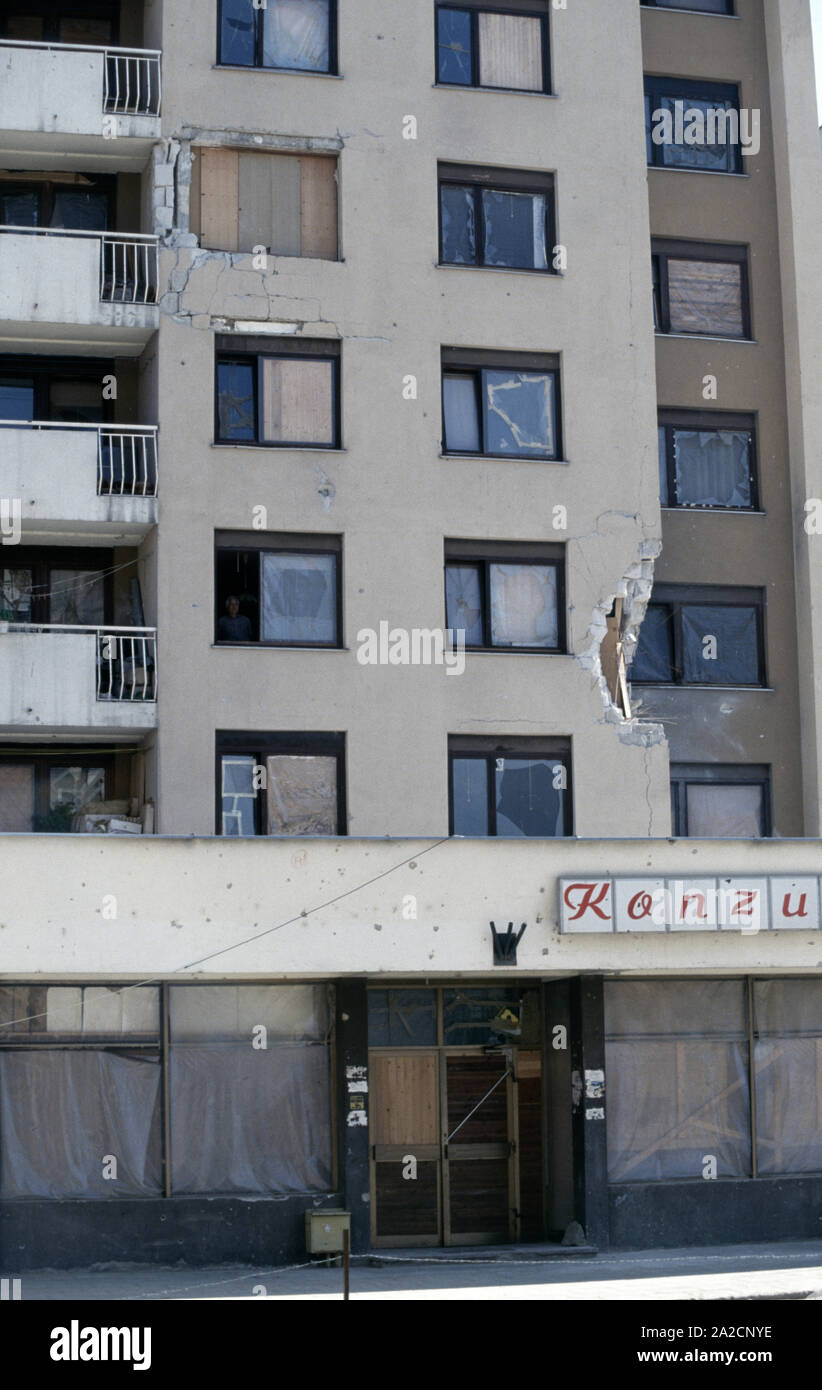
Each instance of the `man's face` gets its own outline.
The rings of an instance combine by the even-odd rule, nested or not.
[[[237,617],[239,613],[239,601],[235,598],[229,598],[227,606],[228,616],[233,619]]]

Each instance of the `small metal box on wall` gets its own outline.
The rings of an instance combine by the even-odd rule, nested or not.
[[[350,1213],[339,1209],[311,1210],[305,1213],[306,1245],[308,1254],[337,1254],[343,1252],[343,1232],[348,1231],[350,1239]]]

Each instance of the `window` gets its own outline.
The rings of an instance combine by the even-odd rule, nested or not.
[[[35,42],[44,41],[66,44],[101,46],[116,45],[119,41],[119,4],[99,0],[77,0],[67,5],[56,5],[53,0],[30,0],[25,6],[12,4],[6,7],[0,22],[0,37],[21,41]]]
[[[553,178],[550,174],[484,169],[441,163],[439,171],[440,213],[440,260],[442,264],[479,266],[528,270],[552,271],[553,249],[555,243]]]
[[[112,402],[103,398],[103,381],[106,376],[119,376],[124,363],[115,364],[114,360],[0,356],[0,420],[65,422],[76,423],[103,423],[113,419]]]
[[[74,816],[84,813],[91,805],[107,800],[113,786],[114,756],[102,750],[82,752],[74,750],[36,757],[27,756],[20,750],[0,750],[0,833],[19,832],[65,833],[71,831]]]
[[[14,226],[95,231],[105,231],[114,225],[114,208],[116,196],[116,179],[112,176],[76,173],[39,173],[20,171],[0,174],[0,223]]]
[[[742,169],[739,112],[739,91],[736,85],[645,76],[645,100],[647,163],[654,167],[687,169],[709,172],[740,173]]]
[[[456,836],[522,838],[555,838],[572,835],[570,763],[570,745],[567,740],[470,738],[456,737],[449,738],[450,784],[450,834]]]
[[[215,440],[219,443],[237,443],[296,448],[340,448],[339,343],[333,340],[290,342],[288,350],[272,351],[272,341],[221,335],[217,339],[217,374]]]
[[[217,832],[226,836],[310,836],[346,834],[344,735],[340,733],[238,733],[217,731]]]
[[[734,15],[734,10],[733,0],[641,0],[642,6],[726,15]]]
[[[550,92],[550,74],[548,26],[548,7],[544,0],[515,0],[490,6],[475,0],[468,0],[460,6],[440,5],[436,7],[437,79],[439,84],[502,89],[511,91]]]
[[[756,1082],[756,1128],[758,1172],[765,1175],[822,1171],[822,981],[815,979],[752,980],[755,1032],[754,1050]]]
[[[257,642],[274,646],[340,647],[341,643],[341,540],[339,536],[245,533],[218,533],[216,539],[216,644]]]
[[[254,7],[250,0],[219,0],[219,65],[256,67],[298,72],[336,73],[336,0],[268,0],[264,7]]]
[[[640,630],[639,641],[629,673],[632,683],[651,684],[762,686],[765,682],[764,641],[764,596],[760,589],[728,589],[710,586],[689,587],[656,585]]]
[[[652,245],[653,257],[655,329],[664,334],[688,334],[750,339],[750,324],[747,252],[746,247],[713,245],[691,242],[670,242],[654,239]]]
[[[564,549],[557,545],[493,542],[447,541],[445,550],[446,626],[460,636],[468,648],[561,653],[565,648]]]
[[[195,147],[193,153],[190,225],[202,247],[231,252],[250,252],[261,245],[274,256],[338,259],[337,162],[334,156],[268,153],[227,148]]]
[[[15,547],[4,564],[0,564],[0,619],[14,623],[46,623],[78,626],[101,626],[114,621],[113,554],[110,550],[59,548],[54,549]]]
[[[770,836],[770,781],[768,768],[751,765],[695,765],[671,764],[672,821],[674,834],[681,837],[750,839]]]
[[[443,430],[443,452],[449,454],[473,454],[504,458],[559,460],[562,456],[559,378],[559,360],[557,356],[511,353],[502,353],[446,348],[442,350]]]
[[[660,499],[663,506],[737,510],[756,510],[757,506],[754,417],[743,415],[729,415],[718,413],[659,411]]]

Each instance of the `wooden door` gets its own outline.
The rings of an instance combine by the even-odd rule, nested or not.
[[[434,1050],[391,1051],[372,1051],[370,1059],[372,1148],[371,1181],[372,1242],[375,1246],[432,1245],[442,1243],[440,1174],[438,1053]]]
[[[518,1239],[518,1173],[516,1157],[516,1103],[511,1061],[503,1054],[484,1055],[444,1052],[442,1056],[442,1082],[441,1087],[444,1217],[444,1244],[451,1245],[505,1242]]]

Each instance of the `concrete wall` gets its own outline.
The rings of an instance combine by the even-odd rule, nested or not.
[[[103,538],[110,538],[113,527],[118,527],[119,534],[142,535],[156,522],[157,499],[151,497],[97,496],[98,456],[98,435],[96,430],[66,429],[4,429],[2,436],[2,461],[0,473],[4,495],[22,499],[23,531],[61,531],[102,533]]]
[[[96,638],[94,633],[42,632],[0,632],[0,728],[7,734],[23,728],[52,734],[120,730],[145,731],[155,728],[157,720],[157,703],[133,701],[97,701],[96,696]]]

